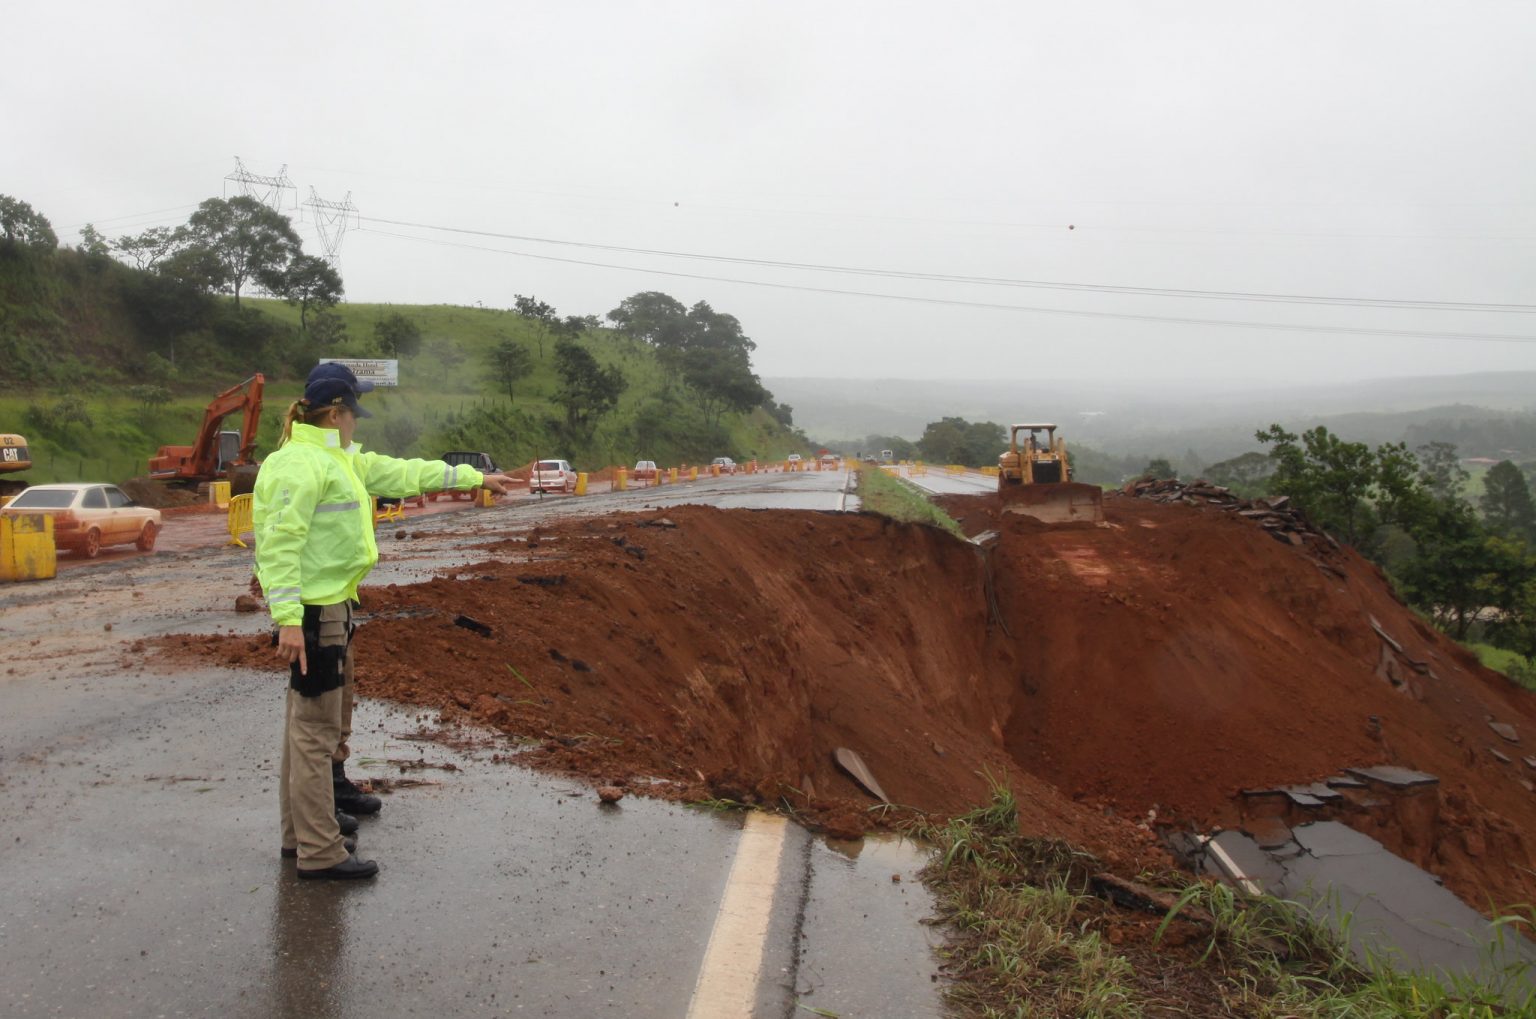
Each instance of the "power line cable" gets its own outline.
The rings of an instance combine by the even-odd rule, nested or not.
[[[669,270],[645,268],[531,253],[374,229],[367,233],[442,246],[502,254],[516,257],[655,275],[793,291],[862,297],[917,303],[1075,317],[1298,332],[1524,344],[1536,344],[1536,336],[1516,336],[1497,334],[1428,331],[1228,320],[1037,307],[829,288],[707,275]]]
[[[649,256],[657,256],[774,268],[896,279],[920,280],[978,285],[1126,295],[1273,303],[1466,312],[1536,313],[1536,305],[1477,302],[1428,301],[1235,291],[1231,292],[1031,280],[867,268],[641,248],[522,235],[364,216],[363,221],[457,234]]]

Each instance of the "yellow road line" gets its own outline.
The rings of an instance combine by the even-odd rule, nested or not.
[[[750,1019],[755,1001],[788,822],[780,816],[755,812],[748,814],[722,897],[688,1013],[688,1019]]]

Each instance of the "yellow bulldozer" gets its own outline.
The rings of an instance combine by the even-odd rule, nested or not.
[[[1082,522],[1100,524],[1104,523],[1102,490],[1097,486],[1073,482],[1071,465],[1064,440],[1055,435],[1057,425],[1048,423],[1010,425],[1009,449],[999,457],[998,491],[1004,502],[1003,511],[1029,516],[1046,523]]]
[[[15,434],[0,434],[0,475],[24,471],[33,466],[27,441],[23,436]],[[0,500],[11,498],[18,494],[28,486],[27,482],[16,479],[0,477]]]

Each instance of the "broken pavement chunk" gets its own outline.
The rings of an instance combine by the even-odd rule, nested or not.
[[[1439,784],[1439,780],[1436,776],[1406,768],[1388,765],[1370,767],[1345,769],[1348,774],[1369,782],[1374,782],[1398,788],[1406,788]]]
[[[883,802],[891,802],[860,756],[853,750],[840,746],[833,753],[834,761],[862,787],[872,795]]]
[[[464,615],[457,615],[454,620],[454,625],[470,630],[486,638],[491,637],[494,631],[489,625]]]
[[[1507,742],[1519,744],[1520,739],[1516,730],[1513,726],[1506,723],[1497,722],[1489,720],[1488,724],[1489,728]]]

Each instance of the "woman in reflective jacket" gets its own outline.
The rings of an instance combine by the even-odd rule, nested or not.
[[[253,493],[256,576],[266,596],[276,630],[278,656],[290,665],[279,782],[283,856],[297,857],[298,877],[316,879],[373,878],[378,864],[357,858],[348,835],[355,831],[356,819],[338,811],[337,796],[363,813],[378,810],[377,798],[362,795],[344,776],[353,697],[352,616],[359,585],[378,560],[373,521],[373,497],[411,497],[431,490],[484,488],[506,492],[506,478],[438,461],[399,459],[363,451],[351,441],[357,418],[370,416],[357,399],[373,388],[342,365],[329,363],[310,372],[303,397],[289,407],[281,447],[263,462]]]

